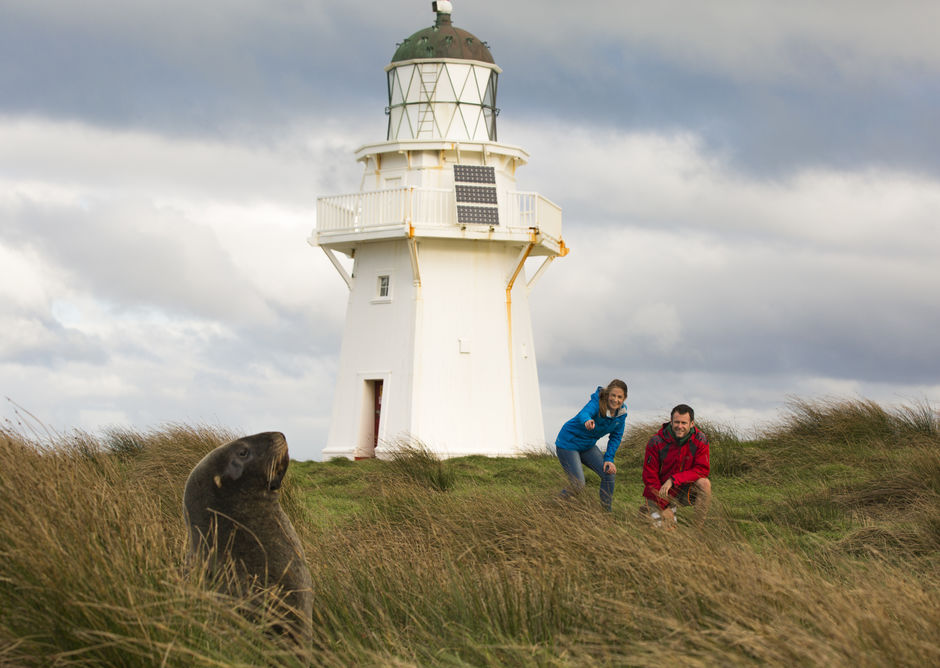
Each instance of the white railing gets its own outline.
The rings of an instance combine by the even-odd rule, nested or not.
[[[404,187],[398,188],[317,198],[317,233],[338,233],[388,229],[408,225],[445,227],[458,225],[454,190]],[[561,239],[561,208],[545,198],[533,192],[509,192],[507,197],[500,198],[500,226],[512,229],[538,228],[542,233],[556,239]]]
[[[508,220],[507,224],[514,228],[538,228],[541,233],[556,239],[561,239],[561,209],[551,201],[534,192],[509,192],[509,201],[507,207]]]

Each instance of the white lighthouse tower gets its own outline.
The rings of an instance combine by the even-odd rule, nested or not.
[[[387,140],[359,148],[354,156],[365,167],[360,192],[319,198],[316,227],[308,242],[323,249],[350,290],[329,435],[324,456],[379,457],[403,443],[420,444],[443,457],[467,455],[511,456],[544,446],[545,441],[528,298],[531,287],[554,257],[568,253],[561,236],[561,209],[536,193],[516,191],[515,172],[529,157],[523,149],[497,142],[497,67],[485,43],[451,23],[451,2],[432,2],[436,21],[400,43],[388,67]],[[526,259],[542,257],[533,276],[525,276]],[[351,273],[338,254],[353,258]]]

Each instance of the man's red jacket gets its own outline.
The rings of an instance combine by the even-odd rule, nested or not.
[[[706,434],[694,427],[688,440],[680,447],[668,423],[664,423],[661,429],[647,443],[642,476],[644,484],[643,496],[655,502],[664,509],[669,503],[658,496],[657,492],[669,477],[673,477],[673,486],[668,494],[676,496],[678,486],[688,484],[709,475],[709,444]]]

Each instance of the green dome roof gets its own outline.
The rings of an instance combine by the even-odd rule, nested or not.
[[[448,58],[479,61],[496,64],[486,44],[468,32],[452,25],[449,11],[437,11],[437,18],[435,25],[418,31],[400,43],[391,60],[392,63],[416,59],[435,59]]]

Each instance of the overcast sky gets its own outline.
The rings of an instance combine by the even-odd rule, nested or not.
[[[547,441],[583,404],[594,387],[618,376],[628,382],[631,420],[658,420],[680,400],[694,405],[697,416],[751,433],[781,416],[788,397],[868,398],[889,405],[940,398],[940,2],[726,0],[675,2],[454,0],[453,23],[486,41],[503,72],[499,82],[499,140],[528,150],[532,160],[518,173],[520,189],[537,191],[563,207],[565,241],[573,249],[538,281],[531,297]],[[429,0],[344,1],[330,0],[83,0],[79,2],[0,0],[0,397],[0,418],[15,422],[30,413],[49,431],[158,428],[167,423],[208,424],[245,432],[284,430],[296,459],[319,459],[328,428],[348,289],[326,257],[304,241],[315,226],[316,197],[358,190],[361,172],[352,154],[359,145],[385,140],[386,66],[401,40],[434,22]]]

